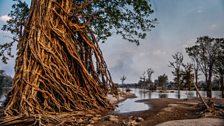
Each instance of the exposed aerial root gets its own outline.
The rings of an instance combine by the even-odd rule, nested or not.
[[[89,20],[94,18],[94,15],[85,14],[82,10],[83,10],[88,6],[89,2],[83,2],[80,6],[74,4],[75,0],[61,0],[56,2],[56,0],[33,0],[31,6],[29,17],[26,24],[23,36],[19,41],[18,50],[18,54],[15,67],[15,76],[13,82],[13,87],[4,103],[4,121],[0,123],[19,123],[20,119],[22,118],[28,121],[37,121],[41,125],[47,122],[45,119],[52,119],[56,121],[62,118],[53,118],[51,113],[66,112],[82,111],[92,109],[101,110],[114,108],[112,106],[106,98],[107,93],[113,89],[115,89],[101,51],[96,41],[93,33],[88,26]],[[113,92],[115,95],[116,90]]]

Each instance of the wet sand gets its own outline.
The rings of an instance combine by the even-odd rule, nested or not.
[[[205,119],[214,118],[219,119],[218,123],[223,121],[223,119],[219,120],[220,118],[224,118],[224,112],[222,116],[206,115],[206,114],[202,112],[202,108],[197,106],[199,102],[200,104],[200,100],[197,98],[185,100],[177,99],[161,98],[159,99],[149,99],[138,101],[139,102],[143,102],[147,104],[151,107],[149,110],[135,112],[116,114],[112,113],[108,113],[109,116],[111,114],[116,115],[119,121],[113,122],[115,121],[102,120],[95,124],[93,125],[100,126],[114,126],[114,125],[118,126],[122,126],[130,124],[129,122],[133,121],[134,120],[130,118],[137,117],[135,118],[140,117],[144,119],[140,122],[136,122],[135,125],[148,126],[153,126],[169,121],[177,120],[196,119],[208,117]],[[224,104],[224,99],[214,99],[214,102],[220,104]],[[189,126],[195,126],[190,124],[189,124]],[[174,124],[172,121],[171,125]],[[184,124],[187,125],[187,123]],[[220,126],[222,125],[221,123]]]

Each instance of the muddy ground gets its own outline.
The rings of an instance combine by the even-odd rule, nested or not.
[[[142,111],[127,113],[120,114],[111,112],[104,115],[100,121],[93,124],[91,125],[102,126],[122,126],[133,125],[150,126],[154,126],[161,123],[173,120],[174,120],[195,119],[207,117],[214,118],[224,118],[224,108],[220,109],[221,112],[217,113],[209,114],[205,112],[204,112],[202,103],[200,105],[200,100],[196,98],[194,99],[187,99],[183,100],[177,99],[162,98],[160,99],[150,99],[138,101],[139,102],[143,102],[149,105],[151,109],[144,111]],[[223,104],[224,106],[224,99],[214,99],[213,101],[217,104]],[[224,121],[223,124],[224,126]]]
[[[144,103],[149,105],[149,109],[144,111],[140,111],[128,113],[116,113],[113,111],[105,113],[101,113],[101,114],[93,112],[88,112],[88,114],[84,112],[79,112],[82,113],[78,117],[82,116],[84,118],[77,119],[79,118],[71,118],[64,123],[59,126],[70,125],[75,125],[79,126],[81,125],[94,126],[134,126],[138,125],[143,126],[154,126],[161,123],[174,120],[198,119],[206,118],[206,120],[210,122],[212,125],[212,122],[208,119],[211,118],[216,118],[221,124],[216,126],[224,126],[224,99],[213,99],[213,102],[218,105],[223,105],[223,107],[218,109],[217,109],[215,113],[208,113],[204,111],[203,106],[198,98],[190,99],[177,99],[162,98],[158,99],[149,99],[137,101],[138,102],[144,102]],[[48,126],[56,125],[56,123],[48,123],[47,126],[50,125]],[[0,109],[0,113],[4,112],[2,111],[4,110]],[[20,123],[19,126],[22,126],[25,125]],[[129,96],[129,98],[133,98],[133,96]],[[60,115],[56,115],[61,117],[62,115],[58,114]],[[172,121],[170,125],[174,124]],[[203,125],[196,125],[199,126],[205,126]],[[179,124],[178,124],[174,126],[179,126]],[[0,115],[0,119],[1,121],[1,117]],[[75,123],[70,123],[73,122]],[[195,125],[190,125],[193,126]]]

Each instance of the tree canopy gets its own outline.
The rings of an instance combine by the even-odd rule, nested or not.
[[[207,86],[207,95],[208,97],[212,97],[211,90],[212,92],[212,83],[211,83],[214,71],[214,67],[217,62],[219,58],[217,56],[221,54],[220,51],[222,47],[221,45],[220,47],[220,43],[223,43],[223,39],[221,38],[214,38],[207,36],[202,36],[204,37],[199,37],[193,46],[189,47],[186,48],[186,51],[188,54],[193,60],[193,61],[197,63],[199,67],[203,74],[204,74]]]
[[[50,113],[71,112],[89,110],[93,109],[99,111],[113,109],[113,106],[106,97],[108,93],[117,95],[117,91],[109,72],[98,44],[99,40],[107,39],[103,36],[110,36],[109,32],[116,31],[130,41],[128,37],[132,37],[137,32],[138,38],[144,38],[141,31],[150,30],[152,22],[149,22],[149,16],[152,12],[150,4],[146,1],[142,0],[136,1],[131,0],[123,1],[112,1],[96,0],[90,1],[84,0],[80,1],[72,0],[32,0],[31,6],[29,11],[29,15],[25,21],[24,29],[21,36],[18,36],[18,50],[15,68],[15,74],[13,82],[13,87],[4,103],[4,124],[16,124],[19,115],[23,115],[29,118],[36,118],[36,115],[42,117],[38,122],[49,120],[51,116],[45,116]],[[62,124],[66,122],[57,117],[58,122]],[[132,35],[132,29],[137,29]],[[70,117],[77,113],[69,114]],[[75,123],[76,120],[69,120]],[[118,30],[124,31],[124,34]],[[132,41],[138,44],[138,41]],[[15,122],[10,122],[12,120]]]
[[[124,39],[137,44],[138,45],[140,44],[140,40],[145,38],[147,32],[154,28],[157,21],[157,19],[152,17],[153,10],[151,5],[149,1],[145,0],[137,0],[139,1],[131,0],[115,0],[111,1],[103,0],[96,0],[88,1],[84,0],[78,1],[74,0],[73,3],[77,5],[77,8],[73,8],[73,11],[65,15],[71,15],[68,17],[73,18],[73,15],[79,15],[80,24],[84,26],[88,24],[88,26],[93,32],[96,37],[97,41],[106,42],[107,38],[114,34],[118,34]],[[4,31],[8,31],[13,34],[12,42],[4,42],[4,44],[0,44],[0,57],[2,57],[2,61],[6,64],[9,57],[13,57],[11,50],[14,43],[19,41],[23,34],[24,26],[28,16],[30,10],[26,2],[21,0],[12,0],[16,2],[12,7],[12,11],[7,15],[11,17],[7,22],[7,24],[3,25],[2,30]]]
[[[16,2],[12,5],[12,9],[11,12],[7,15],[11,18],[7,21],[5,22],[8,23],[2,26],[1,30],[10,32],[12,35],[12,41],[10,42],[5,42],[2,44],[0,44],[0,56],[3,63],[7,63],[7,61],[9,58],[15,56],[12,53],[12,48],[13,44],[19,41],[19,37],[20,39],[22,37],[25,23],[28,16],[29,10],[28,5],[24,2],[26,1],[16,0],[12,0]]]

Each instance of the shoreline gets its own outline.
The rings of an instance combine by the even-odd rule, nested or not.
[[[203,124],[203,118],[205,118],[210,121],[215,123],[216,124],[222,122],[223,122],[224,125],[224,107],[223,110],[223,116],[219,117],[211,115],[206,115],[203,111],[199,105],[202,102],[198,99],[200,98],[184,99],[161,98],[156,98],[158,99],[148,99],[138,100],[135,102],[141,102],[148,105],[149,109],[141,111],[136,111],[125,113],[114,113],[114,110],[103,113],[97,113],[92,111],[85,113],[79,115],[85,118],[80,118],[78,124],[82,124],[90,126],[125,126],[123,125],[130,126],[140,125],[143,126],[179,126],[181,122],[182,123],[186,125],[189,121],[189,119],[194,119],[193,121],[199,124],[197,126],[205,126],[200,124]],[[117,100],[114,96],[113,98],[115,99],[111,99],[112,105],[116,106],[121,102],[125,101],[127,99],[132,98],[136,98],[135,94],[130,92],[119,92],[119,96]],[[221,104],[224,105],[224,100],[223,98],[221,99],[213,99],[215,103]],[[222,125],[218,125],[216,126],[220,126]]]
[[[149,99],[139,100],[135,102],[142,102],[146,104],[150,107],[148,110],[141,111],[137,111],[125,113],[107,113],[109,114],[105,116],[111,115],[116,116],[117,120],[115,121],[111,120],[103,120],[93,125],[96,126],[113,126],[116,124],[117,126],[121,126],[126,125],[131,123],[136,125],[147,126],[156,126],[165,123],[169,123],[170,126],[175,125],[177,121],[178,124],[176,126],[180,125],[179,124],[178,122],[188,122],[190,118],[191,119],[195,119],[197,124],[197,119],[199,119],[198,124],[197,126],[204,126],[202,121],[204,117],[205,118],[210,121],[215,123],[216,124],[223,121],[224,123],[224,109],[223,112],[223,116],[217,116],[211,115],[204,113],[202,109],[199,105],[202,102],[198,99],[200,98],[184,99],[177,99],[165,98],[161,98],[157,99]],[[213,99],[215,103],[224,104],[224,100],[223,98],[221,99]],[[142,117],[142,121],[135,120]],[[166,125],[162,125],[160,126],[165,126]],[[184,123],[185,125],[188,123]],[[215,118],[215,120],[212,119]]]

